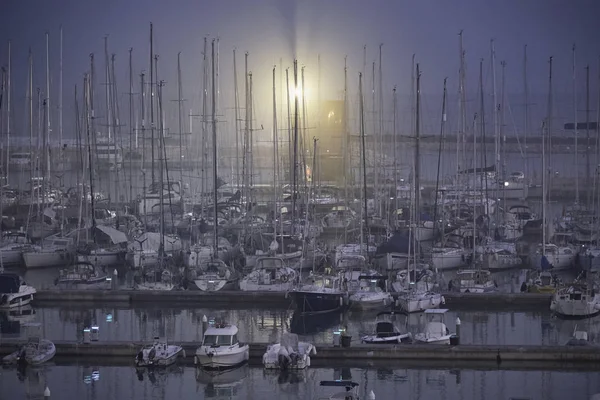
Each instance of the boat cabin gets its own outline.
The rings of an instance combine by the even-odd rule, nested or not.
[[[204,335],[202,345],[212,347],[239,345],[239,341],[237,336],[238,332],[238,327],[221,322],[213,322],[207,329]]]

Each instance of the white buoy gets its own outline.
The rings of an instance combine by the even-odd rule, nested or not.
[[[44,398],[49,398],[51,395],[50,389],[46,386],[45,390],[44,391]]]
[[[368,395],[367,398],[369,400],[375,400],[376,398],[374,393],[373,390],[371,390]]]

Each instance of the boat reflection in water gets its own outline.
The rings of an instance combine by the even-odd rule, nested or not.
[[[248,363],[237,368],[226,370],[206,370],[202,368],[196,368],[196,378],[197,384],[196,389],[197,393],[203,385],[203,390],[205,398],[218,399],[231,399],[238,395],[238,393],[243,385],[244,381],[248,375],[249,369]]]
[[[290,323],[290,329],[292,333],[300,335],[307,335],[316,334],[330,329],[334,327],[339,326],[343,319],[343,313],[339,312],[332,312],[320,314],[307,314],[295,311],[292,316]]]
[[[142,382],[146,379],[146,374],[149,382],[153,385],[162,387],[166,386],[169,376],[182,375],[184,371],[183,367],[176,364],[171,365],[163,368],[154,368],[136,367],[135,369],[136,375],[139,381]]]

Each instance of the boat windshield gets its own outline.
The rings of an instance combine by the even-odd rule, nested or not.
[[[207,346],[220,345],[231,345],[231,342],[232,336],[228,335],[205,335],[203,345]]]

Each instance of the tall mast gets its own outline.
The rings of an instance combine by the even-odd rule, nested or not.
[[[349,154],[350,150],[348,134],[348,124],[347,120],[348,104],[347,72],[347,56],[344,59],[344,100],[343,131],[343,139],[342,143],[343,147],[342,151],[343,163],[344,194],[344,200],[346,208],[348,207],[348,185],[349,163]],[[344,231],[344,243],[347,243],[347,228]]]
[[[278,139],[277,116],[276,86],[276,65],[273,68],[273,112],[273,178],[274,200],[273,217],[274,228],[276,232],[277,211],[278,187]]]
[[[33,60],[32,55],[31,48],[29,48],[28,61],[28,106],[29,110],[28,114],[29,122],[29,148],[33,150],[33,121],[34,117],[33,102]],[[35,168],[34,162],[35,158],[31,157],[32,164],[30,167],[30,182],[34,181],[33,180],[33,176]],[[31,201],[32,203],[34,191],[31,191]]]
[[[576,198],[575,203],[578,204],[580,199],[579,194],[579,178],[578,155],[578,115],[577,104],[576,79],[576,47],[573,43],[572,50],[572,80],[573,108],[574,122],[575,144],[575,149],[574,154],[575,160],[574,164],[575,168],[575,186],[576,184],[575,192]]]
[[[461,167],[466,160],[466,154],[465,139],[467,128],[466,94],[465,83],[465,78],[466,74],[465,69],[465,52],[463,46],[463,32],[462,29],[459,33],[459,57],[460,61],[459,78],[459,131],[456,140],[456,178],[458,186],[461,187],[461,181],[459,183]],[[458,196],[456,201],[460,202],[460,196]]]
[[[182,95],[182,84],[181,69],[180,58],[181,52],[178,52],[177,57],[177,65],[178,87],[178,118],[179,140],[179,151],[180,179],[182,185],[183,183],[183,125],[182,104],[183,100]]]
[[[163,149],[164,143],[163,136],[164,138],[164,133],[163,118],[159,117],[162,115],[162,97],[163,81],[158,81],[158,55],[155,55],[155,68],[158,100],[157,103],[157,115],[159,116],[158,123],[158,157],[159,179],[159,187],[161,188],[158,193],[162,193],[164,186],[164,163],[166,162]],[[164,196],[160,195],[160,227],[159,262],[161,266],[163,265],[164,247],[165,220],[164,211]]]
[[[495,168],[498,172],[500,165],[500,139],[498,119],[498,106],[496,86],[496,71],[495,66],[496,60],[494,40],[493,38],[490,42],[491,50],[491,60],[493,99],[493,117],[495,146],[494,151],[494,158]],[[487,165],[480,166],[483,168],[487,167]],[[486,192],[487,196],[487,188],[483,188]],[[482,146],[484,146],[484,142],[482,140]],[[487,174],[486,176],[486,185],[487,183]],[[487,203],[487,197],[486,200]]]
[[[420,95],[421,85],[420,81],[421,75],[419,62],[416,65],[416,90],[415,131],[415,157],[414,172],[415,194],[415,209],[416,218],[415,220],[417,229],[420,229],[420,202],[421,198],[420,187]]]
[[[133,89],[133,73],[132,56],[133,48],[130,48],[129,51],[129,113],[129,126],[130,130],[129,141],[129,202],[133,201],[133,159],[132,155],[133,151],[133,143],[134,129],[133,122],[134,118],[133,116],[134,112]]]
[[[543,175],[542,190],[542,219],[543,225],[542,234],[543,238],[542,247],[542,255],[546,256],[546,241],[547,243],[546,220],[547,184],[546,148],[545,139],[547,134],[550,138],[552,134],[552,111],[553,106],[552,79],[552,75],[553,57],[549,57],[549,69],[548,92],[548,97],[546,125],[546,132],[542,131],[542,171]]]
[[[527,69],[527,45],[524,45],[523,61],[523,75],[524,85],[525,107],[525,126],[524,143],[526,166],[525,164],[526,169],[525,173],[528,180],[531,179],[530,174],[529,164],[529,160],[527,156],[528,149],[527,142],[527,138],[530,133],[530,129],[529,100],[528,78]]]
[[[63,131],[63,29],[61,24],[60,29],[60,47],[59,76],[59,144],[61,147],[61,161],[62,159],[62,153]]]
[[[379,137],[379,145],[377,155],[378,153],[379,165],[379,169],[385,169],[385,166],[383,162],[384,153],[383,140],[384,131],[383,130],[383,90],[382,67],[382,49],[383,43],[381,43],[379,47],[379,74],[378,78],[379,82],[378,88],[379,92],[378,105],[378,119],[379,125],[378,129]],[[383,217],[383,205],[381,201],[379,203],[379,211],[378,215]]]
[[[240,181],[239,176],[240,172],[239,165],[239,105],[239,97],[237,75],[236,50],[234,48],[233,53],[233,63],[234,85],[234,107],[235,129],[235,147],[236,155],[235,159],[236,173],[236,189],[240,191]]]
[[[213,225],[214,245],[214,254],[217,255],[218,243],[218,227],[217,198],[217,181],[218,177],[217,168],[217,132],[216,109],[216,98],[215,67],[215,42],[213,38],[211,46],[212,55],[211,59],[212,75],[212,135],[213,157],[213,197],[214,221]]]
[[[50,161],[50,135],[51,129],[50,106],[50,78],[49,55],[49,34],[50,33],[46,32],[46,92],[44,104],[45,104],[46,122],[46,142],[47,146],[46,153],[46,169],[45,188],[49,184],[51,175]]]
[[[359,110],[360,126],[359,126],[361,138],[361,155],[362,173],[363,215],[360,222],[364,222],[364,227],[361,228],[360,233],[361,241],[360,245],[362,250],[364,241],[363,239],[365,232],[369,232],[367,213],[368,209],[367,204],[367,183],[366,160],[366,148],[365,129],[364,106],[364,100],[362,80],[362,73],[359,72]]]
[[[373,128],[371,137],[372,141],[372,171],[374,175],[374,209],[376,214],[378,214],[379,204],[379,179],[380,167],[378,150],[378,142],[379,136],[377,128],[376,107],[376,83],[375,62],[372,62],[371,81],[371,91],[372,99],[371,110],[372,128]],[[367,218],[366,213],[364,218]]]
[[[201,175],[201,191],[203,195],[208,191],[208,174],[207,170],[208,150],[208,134],[207,130],[208,118],[207,114],[208,106],[208,73],[207,50],[208,52],[207,37],[204,38],[203,53],[203,72],[202,105],[202,113],[201,146],[202,152]],[[201,216],[204,216],[204,206],[201,209]]]
[[[502,174],[503,180],[507,178],[506,165],[506,135],[504,131],[505,121],[505,104],[506,100],[505,95],[505,74],[506,62],[501,60],[501,103],[500,109],[501,113],[500,120],[499,132],[502,140],[501,146],[502,152]],[[503,183],[503,198],[505,204],[506,202],[506,188]],[[495,210],[498,210],[497,206]]]
[[[244,69],[245,83],[244,82],[245,90],[245,117],[244,130],[243,153],[243,164],[242,168],[243,172],[243,192],[247,202],[249,198],[249,161],[248,157],[249,153],[249,147],[251,144],[249,140],[250,136],[250,122],[251,116],[249,113],[249,82],[248,59],[248,52],[245,53]]]
[[[590,93],[589,88],[590,84],[589,69],[589,65],[586,65],[586,129],[586,177],[587,199],[587,206],[590,207],[591,205],[590,201],[591,197],[590,198],[591,193],[590,189],[592,186],[591,180],[590,161],[589,146],[590,148],[590,135],[589,126],[590,122],[589,118],[590,106]]]
[[[393,88],[393,97],[392,101],[393,105],[393,133],[392,131],[393,139],[393,169],[393,179],[394,183],[393,187],[394,199],[394,214],[398,208],[398,191],[397,150],[397,98],[396,85]]]
[[[111,92],[110,65],[108,49],[108,34],[104,38],[105,65],[105,92],[106,102],[105,100],[106,108],[106,118],[107,134],[109,141],[112,137],[112,125]]]
[[[150,27],[150,105],[149,103],[150,109],[151,147],[151,180],[152,186],[155,182],[155,153],[154,149],[155,141],[154,104],[154,61],[153,38],[153,25],[151,22]]]
[[[146,151],[145,147],[146,136],[145,138],[146,123],[145,92],[145,74],[141,72],[140,77],[140,101],[141,123],[142,151],[142,165],[141,172],[142,170],[143,188],[143,195],[145,196],[147,187],[145,164],[146,160]],[[147,226],[147,202],[146,197],[142,197],[143,205],[144,225]]]
[[[297,183],[297,170],[298,158],[297,154],[298,150],[298,135],[299,113],[298,84],[298,70],[297,61],[298,60],[294,59],[293,67],[294,81],[294,109],[293,154],[293,175],[292,198],[292,226],[294,226],[296,213]]]
[[[8,184],[9,174],[9,154],[10,148],[11,126],[11,66],[12,62],[11,57],[11,42],[9,39],[8,44],[8,55],[7,78],[7,133],[6,131],[7,139],[6,164],[6,172],[5,170],[6,177],[6,181]]]

